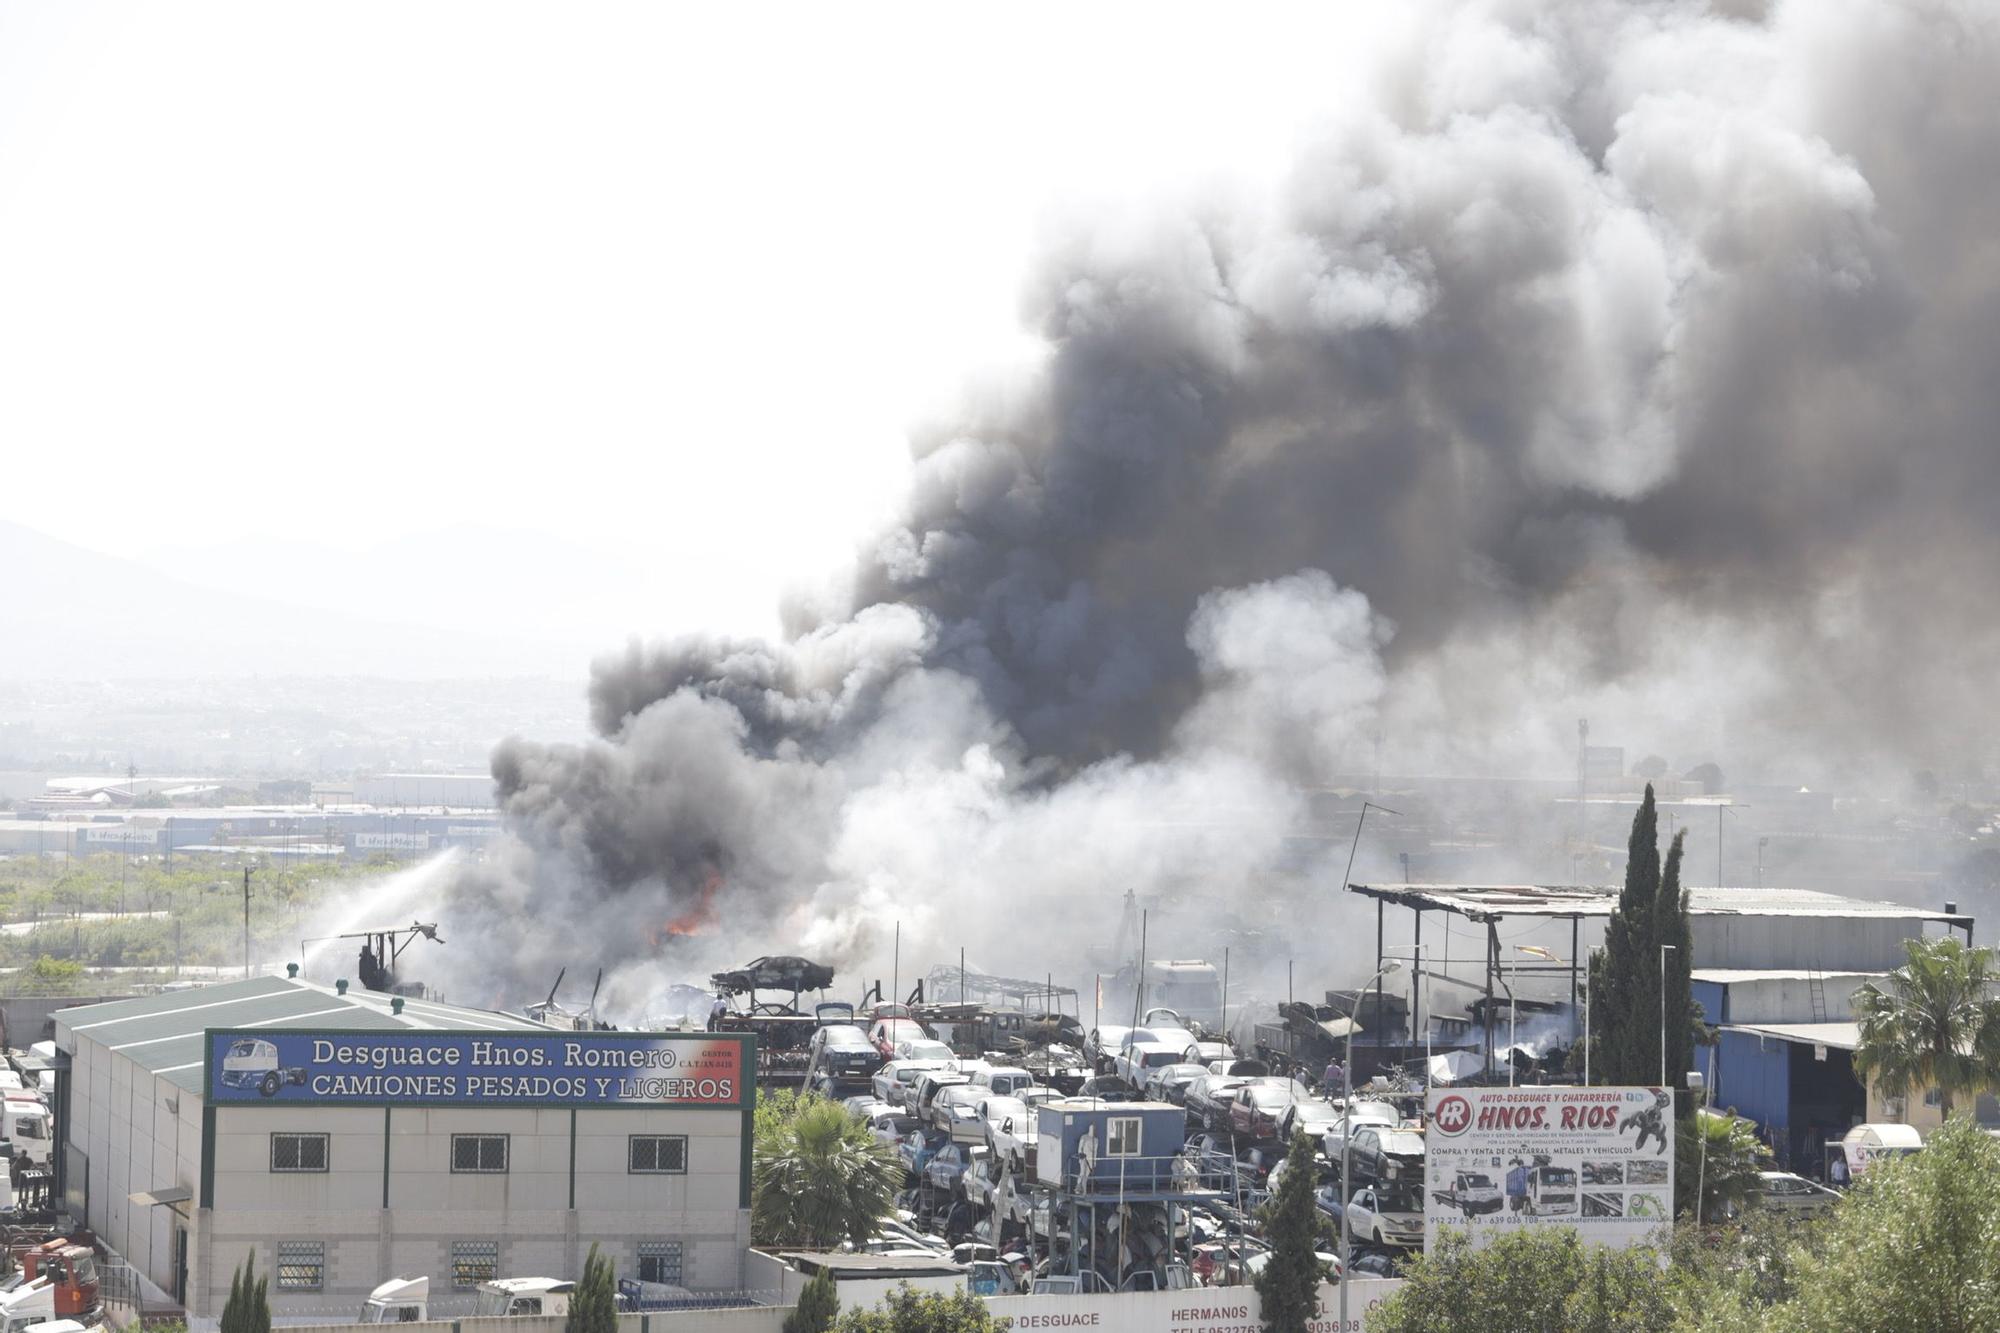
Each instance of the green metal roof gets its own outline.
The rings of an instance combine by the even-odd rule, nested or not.
[[[78,1041],[87,1040],[115,1052],[188,1091],[202,1093],[203,1033],[210,1028],[314,1028],[371,1030],[416,1029],[476,1029],[546,1032],[551,1029],[524,1017],[421,1000],[406,1000],[402,1014],[393,1014],[389,995],[352,989],[343,995],[330,988],[292,978],[261,977],[63,1010],[55,1013],[57,1047],[74,1055]]]

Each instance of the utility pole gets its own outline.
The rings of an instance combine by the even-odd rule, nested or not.
[[[246,864],[243,870],[243,937],[244,959],[244,976],[247,980],[251,974],[250,921],[251,880],[253,867]]]

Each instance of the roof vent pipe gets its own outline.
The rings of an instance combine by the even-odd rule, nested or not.
[[[336,980],[336,993],[343,996],[347,993],[348,987],[348,981],[345,977]]]
[[[300,972],[299,964],[295,963],[287,963],[287,976],[291,978],[296,978]]]
[[[403,1013],[405,1002],[404,996],[394,996],[391,1000],[391,1010],[392,1014],[399,1015]]]

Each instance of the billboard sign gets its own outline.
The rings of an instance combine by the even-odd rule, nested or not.
[[[703,1034],[390,1031],[319,1031],[258,1028],[207,1032],[206,1095],[211,1105],[450,1105],[504,1107],[628,1107],[743,1108],[749,1101],[744,1039]]]
[[[1428,1094],[1425,1139],[1425,1212],[1427,1244],[1434,1245],[1445,1231],[1464,1231],[1475,1246],[1523,1226],[1558,1225],[1575,1227],[1583,1240],[1620,1247],[1644,1242],[1673,1217],[1673,1094],[1663,1088],[1496,1087],[1435,1089]]]
[[[424,851],[430,848],[430,836],[425,833],[390,833],[358,832],[353,835],[353,847],[358,850]]]

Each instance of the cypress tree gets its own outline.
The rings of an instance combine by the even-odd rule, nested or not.
[[[840,1306],[836,1285],[830,1270],[823,1269],[803,1288],[794,1311],[783,1320],[782,1333],[826,1333],[835,1326]]]
[[[1650,1082],[1657,1074],[1658,1041],[1655,1022],[1644,1021],[1639,1012],[1645,1001],[1658,996],[1659,958],[1654,921],[1661,880],[1654,790],[1649,782],[1631,830],[1625,879],[1617,908],[1607,924],[1601,962],[1592,963],[1592,1025],[1597,1041],[1593,1070],[1602,1084],[1623,1085]]]
[[[1322,1275],[1317,1257],[1319,1216],[1314,1200],[1313,1142],[1302,1129],[1293,1136],[1287,1154],[1293,1165],[1285,1171],[1277,1190],[1263,1208],[1270,1259],[1254,1281],[1260,1297],[1263,1333],[1304,1333],[1318,1313],[1318,1294]]]
[[[244,1264],[233,1273],[231,1291],[223,1310],[220,1322],[221,1333],[270,1333],[271,1317],[268,1300],[268,1278],[257,1278],[254,1272],[255,1249],[246,1258]]]
[[[582,1274],[572,1293],[564,1333],[617,1333],[618,1321],[615,1287],[610,1260],[600,1254],[599,1245],[593,1242],[587,1255]]]

